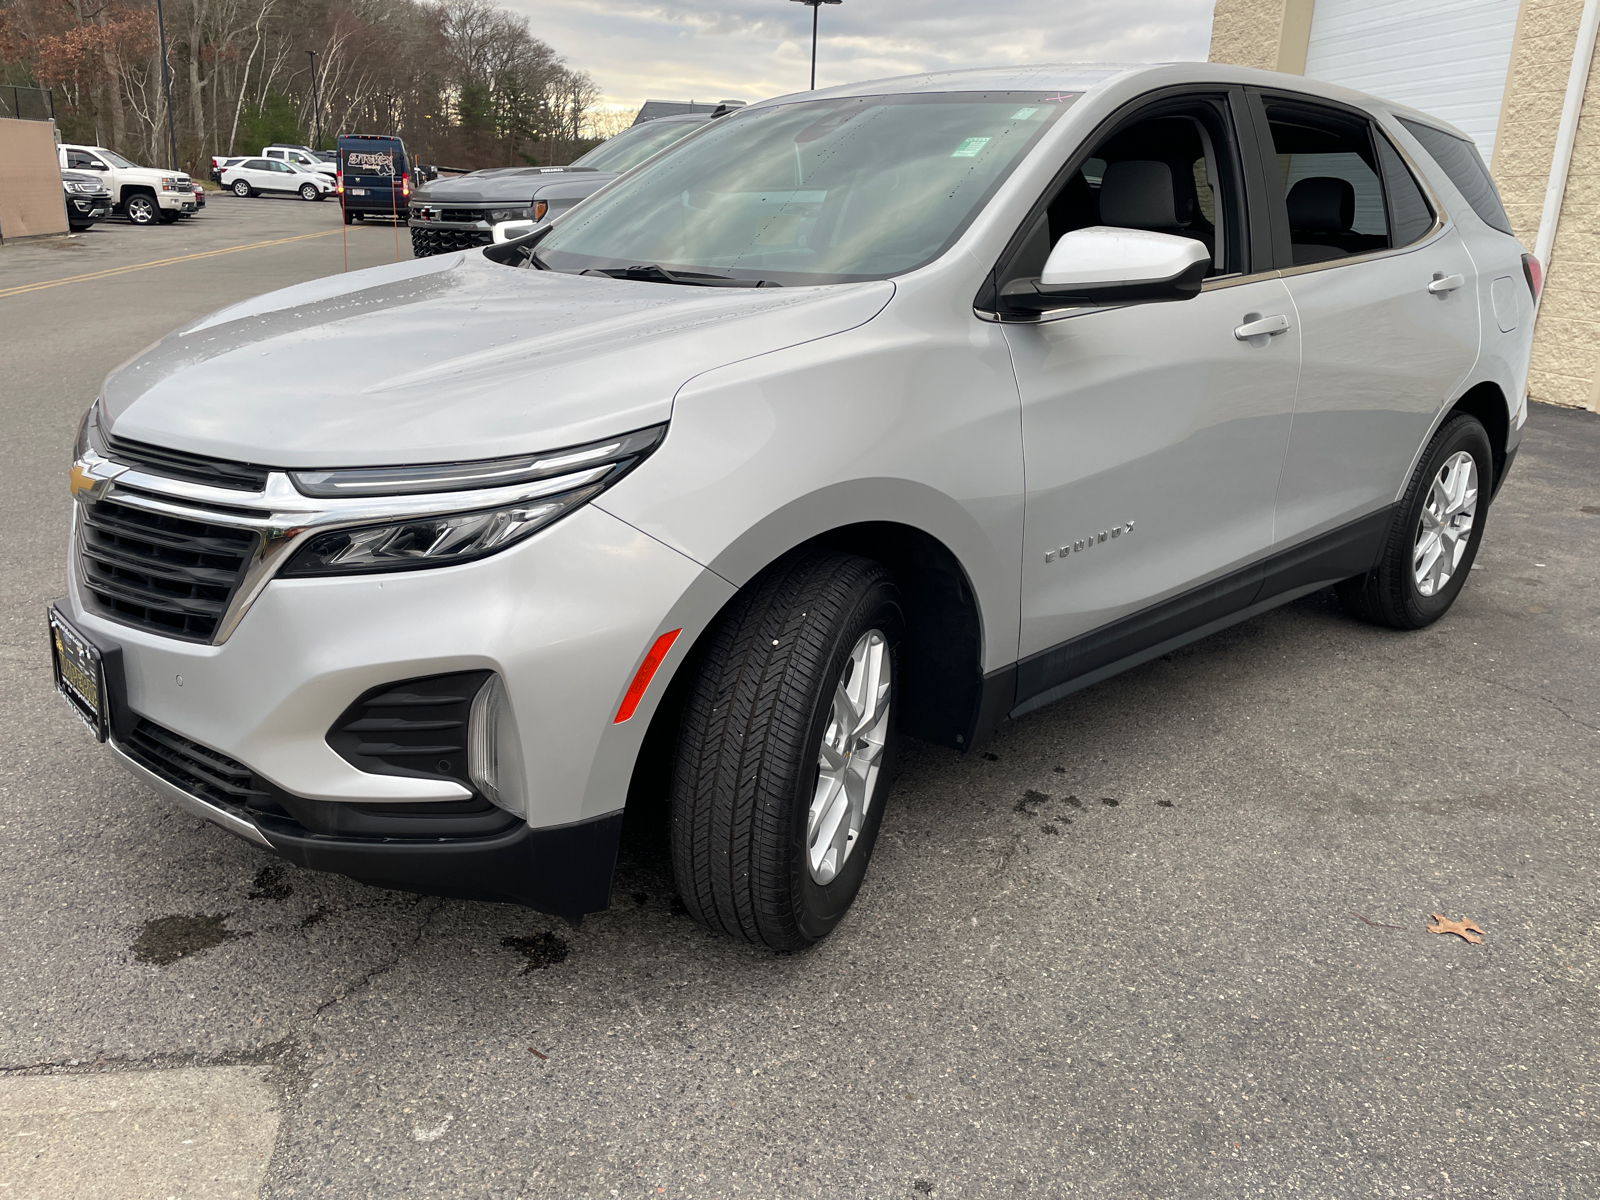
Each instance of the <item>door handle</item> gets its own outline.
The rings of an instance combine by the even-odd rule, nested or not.
[[[1427,286],[1427,290],[1431,293],[1437,295],[1445,295],[1464,286],[1466,281],[1462,274],[1452,274],[1447,276],[1436,272],[1433,279]]]
[[[1267,338],[1286,332],[1293,326],[1286,315],[1277,315],[1262,317],[1257,313],[1246,314],[1245,322],[1234,330],[1235,339],[1258,345],[1264,345]]]

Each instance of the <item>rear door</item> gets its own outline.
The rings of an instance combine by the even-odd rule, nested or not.
[[[1266,130],[1265,156],[1278,167],[1268,174],[1275,249],[1301,327],[1302,367],[1293,424],[1276,503],[1275,542],[1284,547],[1345,526],[1382,525],[1429,430],[1476,361],[1480,342],[1476,270],[1456,228],[1398,149],[1364,112],[1304,96],[1265,91],[1257,96],[1259,124]]]

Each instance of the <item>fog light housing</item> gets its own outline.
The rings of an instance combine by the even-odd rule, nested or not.
[[[471,706],[468,725],[468,773],[474,787],[494,805],[517,816],[527,816],[519,741],[505,685],[498,674],[492,674],[477,692]]]

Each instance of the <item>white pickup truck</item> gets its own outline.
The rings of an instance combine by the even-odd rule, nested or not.
[[[60,168],[94,172],[100,175],[112,197],[113,211],[121,211],[135,225],[147,226],[158,222],[171,223],[184,214],[196,211],[193,183],[186,173],[141,167],[103,147],[64,144],[58,147]]]
[[[287,162],[303,171],[317,172],[333,176],[337,176],[337,166],[332,162],[321,159],[309,147],[286,144],[273,144],[262,149],[261,156],[270,159],[276,159]]]

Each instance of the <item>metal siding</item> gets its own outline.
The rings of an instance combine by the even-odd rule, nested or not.
[[[1306,76],[1360,90],[1431,113],[1461,128],[1475,139],[1486,161],[1491,161],[1520,0],[1315,0],[1305,70]]]

